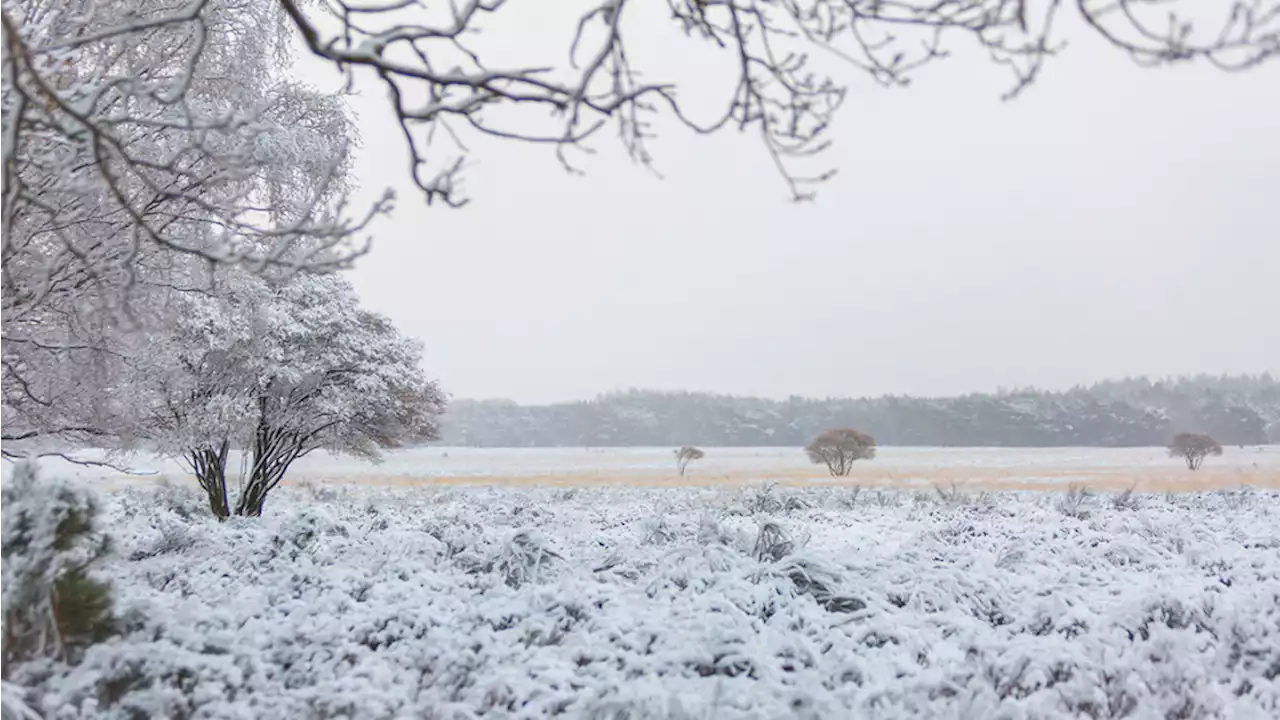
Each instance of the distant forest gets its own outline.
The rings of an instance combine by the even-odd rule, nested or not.
[[[1088,446],[1109,447],[1165,445],[1178,431],[1208,432],[1226,446],[1280,443],[1280,382],[1267,375],[1201,376],[1153,380],[1142,377],[1107,382],[1055,392],[1030,389],[942,398],[887,397],[814,399],[797,397],[780,400],[686,392],[631,391],[602,395],[591,401],[525,407],[509,400],[454,400],[444,418],[442,444],[493,447],[588,446],[801,446],[827,427],[852,427],[872,434],[881,445],[948,446]]]

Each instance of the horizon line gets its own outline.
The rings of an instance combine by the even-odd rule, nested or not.
[[[486,402],[504,402],[526,407],[565,405],[592,403],[608,398],[630,394],[677,395],[693,395],[779,402],[795,399],[812,401],[903,399],[920,400],[942,400],[976,396],[1006,396],[1031,393],[1050,394],[1063,394],[1080,390],[1090,390],[1102,385],[1144,381],[1151,385],[1173,384],[1204,379],[1211,380],[1235,380],[1248,379],[1280,384],[1270,368],[1256,372],[1206,372],[1174,374],[1153,377],[1145,374],[1106,378],[1090,382],[1055,388],[1031,385],[1006,387],[998,386],[993,390],[982,390],[951,394],[916,395],[908,393],[883,393],[876,395],[829,395],[823,396],[792,394],[784,396],[746,393],[742,394],[705,390],[649,388],[638,386],[599,392],[589,398],[567,399],[539,402],[527,402],[500,396],[475,397],[451,397],[449,402],[462,401],[481,403]]]

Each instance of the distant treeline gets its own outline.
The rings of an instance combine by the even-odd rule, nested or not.
[[[1167,444],[1173,434],[1183,431],[1208,432],[1225,445],[1250,445],[1280,442],[1280,383],[1267,374],[1259,376],[1197,376],[1152,381],[1142,377],[1108,382],[1056,392],[1029,389],[946,398],[883,397],[858,399],[793,397],[782,400],[683,392],[632,391],[603,395],[591,401],[525,407],[509,400],[455,400],[444,418],[442,444],[496,447],[583,446],[801,446],[827,427],[852,427],[871,433],[881,445],[953,446],[1147,446]]]

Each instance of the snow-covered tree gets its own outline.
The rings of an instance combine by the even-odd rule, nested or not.
[[[263,327],[259,312],[274,310],[273,294],[265,279],[242,271],[224,269],[216,273],[208,290],[188,294],[166,289],[154,290],[148,304],[159,316],[149,332],[128,335],[128,349],[122,353],[120,385],[129,387],[139,401],[135,409],[122,413],[115,424],[124,444],[131,440],[161,454],[182,458],[192,471],[208,499],[211,511],[220,518],[231,514],[227,491],[227,461],[234,444],[243,442],[251,421],[253,381],[265,367],[266,358],[258,353]]]
[[[702,458],[706,455],[701,449],[691,446],[685,445],[674,451],[678,472],[681,477],[685,475],[689,464],[694,461]]]
[[[145,422],[134,431],[159,452],[184,458],[208,497],[211,510],[216,516],[260,514],[268,493],[280,483],[293,461],[320,448],[377,460],[382,449],[435,439],[444,393],[423,374],[421,344],[402,336],[386,318],[360,308],[352,285],[337,274],[305,274],[277,284],[242,269],[224,268],[217,273],[213,292],[190,294],[176,293],[167,298],[167,322],[138,342],[127,383],[146,399]],[[239,496],[233,506],[228,496],[227,462],[231,451],[242,450],[249,460]]]
[[[334,275],[302,276],[277,291],[273,310],[267,314],[257,348],[269,360],[253,388],[255,410],[249,476],[236,508],[237,515],[260,515],[267,493],[279,484],[293,461],[320,448],[376,460],[382,450],[435,439],[446,399],[436,384],[426,379],[421,368],[422,346],[401,335],[386,317],[359,308],[353,288],[343,279]]]
[[[302,87],[280,71],[289,56],[279,8],[248,0],[202,0],[182,6],[163,0],[123,0],[107,3],[16,1],[4,7],[3,387],[6,458],[65,451],[67,445],[110,444],[123,436],[106,418],[120,419],[119,405],[128,403],[127,388],[113,387],[103,369],[116,361],[129,334],[148,327],[156,314],[139,299],[155,297],[152,286],[187,292],[203,291],[205,277],[188,271],[187,256],[239,264],[273,278],[300,269],[330,269],[358,255],[365,218],[355,222],[341,218],[353,125],[340,98]],[[100,412],[85,413],[86,402]]]
[[[349,259],[353,228],[334,218],[345,187],[351,124],[339,98],[310,91],[282,73],[289,43],[275,5],[251,0],[199,0],[181,5],[163,0],[126,0],[92,4],[19,0],[4,8],[4,215],[6,280],[24,280],[18,291],[29,305],[86,273],[123,282],[136,262],[157,246],[220,261],[242,261],[260,268],[326,266]],[[42,247],[48,251],[44,258],[27,257]]]

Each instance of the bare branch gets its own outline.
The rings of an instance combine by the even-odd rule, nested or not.
[[[651,168],[648,124],[641,118],[662,106],[695,132],[712,133],[731,125],[756,131],[795,200],[812,198],[812,186],[832,177],[833,169],[804,173],[798,167],[830,145],[826,134],[845,95],[845,86],[815,70],[808,54],[815,49],[863,72],[882,86],[905,86],[923,66],[948,56],[945,42],[955,39],[974,41],[1013,76],[1005,100],[1017,97],[1039,77],[1046,61],[1065,46],[1054,37],[1059,0],[667,0],[670,15],[687,37],[727,49],[737,70],[734,93],[721,115],[705,123],[687,116],[677,99],[677,83],[641,82],[626,53],[628,0],[593,1],[577,18],[563,69],[539,65],[495,70],[464,44],[464,37],[498,21],[505,2],[469,2],[442,25],[423,23],[400,2],[355,6],[340,0],[319,3],[338,29],[327,34],[296,0],[280,2],[312,53],[345,70],[370,67],[387,89],[409,151],[411,175],[426,199],[460,207],[458,176],[467,150],[457,143],[455,157],[433,158],[414,131],[425,126],[428,138],[453,118],[475,131],[509,141],[551,144],[566,171],[582,173],[567,157],[568,148],[591,152],[584,144],[607,119],[617,122],[620,141],[636,161]],[[1201,59],[1225,68],[1250,68],[1276,55],[1280,1],[1234,0],[1224,4],[1227,18],[1219,33],[1194,43],[1189,23],[1174,16],[1166,29],[1156,31],[1145,11],[1158,0],[1075,0],[1085,23],[1141,63],[1160,64]],[[562,132],[549,135],[487,120],[485,110],[526,108],[523,124],[546,115],[564,117]],[[421,90],[429,100],[414,106],[405,99]],[[465,61],[439,70],[452,55]],[[431,164],[442,168],[433,174],[424,169]],[[604,35],[588,43],[588,34]]]

